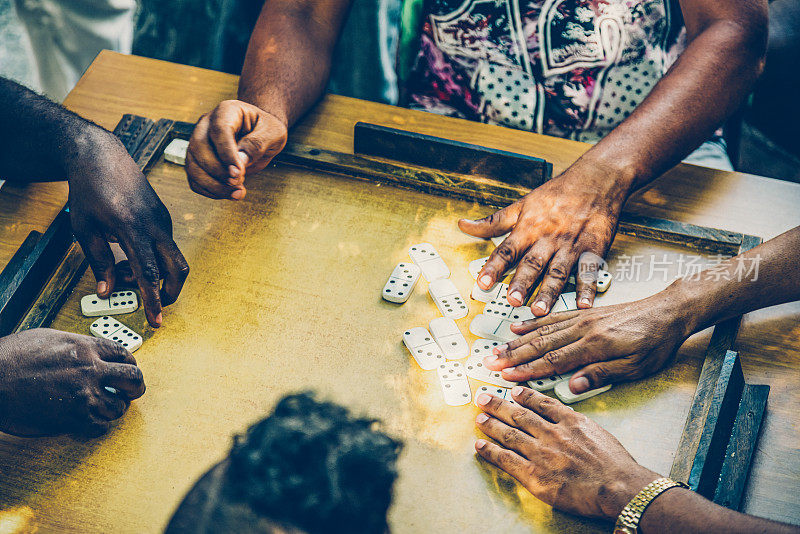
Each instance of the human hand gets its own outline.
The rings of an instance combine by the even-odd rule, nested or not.
[[[680,346],[693,332],[691,321],[687,316],[690,306],[683,305],[674,290],[669,289],[651,297],[635,302],[585,310],[559,312],[543,317],[516,324],[510,328],[522,337],[495,348],[492,355],[485,358],[484,363],[489,370],[501,371],[504,378],[511,381],[523,381],[570,372],[579,369],[570,379],[570,389],[575,393],[580,393],[612,383],[637,379],[659,370],[670,361]]]
[[[479,414],[476,420],[478,428],[498,444],[482,439],[476,440],[475,447],[479,455],[516,479],[536,497],[557,509],[584,516],[614,519],[636,494],[659,475],[639,465],[613,436],[587,417],[570,409],[555,399],[521,386],[516,386],[510,391],[518,406],[488,394],[479,395],[477,401],[484,413]]]
[[[266,167],[269,163],[285,146],[288,138],[288,122],[251,104],[237,100],[228,100],[222,102],[211,112],[199,120],[191,137],[185,167],[191,190],[208,198],[242,200],[246,194],[244,183],[246,174],[258,172]]]
[[[131,400],[141,397],[145,391],[143,376],[132,355],[119,344],[108,340],[47,329],[32,329],[0,338],[0,431],[26,437],[57,435],[66,433],[95,437],[102,435],[108,430],[111,421],[120,418],[129,406]],[[106,387],[112,388],[116,393],[109,392]]]
[[[158,327],[162,324],[162,306],[170,305],[178,298],[189,271],[189,266],[173,239],[170,213],[117,138],[105,130],[96,128],[84,145],[85,153],[75,158],[69,169],[69,197],[70,215],[73,231],[84,252],[97,280],[97,295],[106,299],[115,288],[115,261],[108,242],[118,242],[126,254],[141,293],[147,319],[151,326]]]
[[[535,189],[516,202],[482,219],[475,221],[463,219],[458,222],[460,230],[473,236],[487,238],[511,233],[494,251],[478,275],[478,286],[487,290],[516,265],[516,272],[509,285],[507,296],[509,303],[515,306],[526,305],[541,276],[543,280],[532,308],[534,315],[543,316],[548,313],[566,284],[573,269],[577,264],[576,288],[578,308],[588,308],[592,306],[596,292],[597,272],[603,257],[615,236],[618,220],[628,189],[610,173],[603,173],[597,167],[589,171],[577,164],[565,172]]]

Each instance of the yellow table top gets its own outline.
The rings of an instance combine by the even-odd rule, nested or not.
[[[431,241],[450,265],[457,288],[466,296],[473,282],[466,270],[467,261],[486,255],[492,246],[459,233],[454,220],[489,213],[488,207],[289,167],[273,167],[250,180],[245,202],[211,201],[190,192],[181,168],[161,162],[149,177],[173,216],[176,240],[193,268],[180,300],[165,311],[164,327],[155,332],[146,326],[142,311],[120,318],[146,338],[136,355],[149,389],[107,437],[83,443],[67,437],[37,440],[0,437],[0,520],[24,516],[43,531],[118,532],[158,532],[195,479],[228,451],[231,435],[269,412],[277,399],[287,392],[309,389],[385,422],[387,430],[406,441],[391,519],[393,532],[445,531],[557,532],[605,528],[552,510],[472,455],[477,408],[444,406],[434,372],[420,371],[399,340],[404,329],[424,324],[437,315],[422,280],[409,302],[401,307],[381,301],[379,292],[394,264],[405,259],[410,244]],[[800,307],[794,303],[747,316],[738,343],[748,381],[772,385],[768,411],[748,490],[746,511],[780,520],[800,521],[800,434],[796,422],[800,399],[796,389],[800,359],[797,318]],[[124,113],[192,120],[235,92],[236,77],[188,67],[103,52],[65,102],[69,108],[111,129]],[[769,237],[800,223],[800,186],[752,176],[681,166],[633,199],[630,207],[641,213]],[[690,338],[681,350],[676,364],[660,374],[575,405],[614,433],[641,463],[664,473],[669,471],[696,383],[708,332]],[[353,123],[362,120],[544,157],[561,170],[586,148],[578,143],[339,97],[328,97],[292,132],[295,140],[338,150],[351,150]],[[0,196],[0,260],[6,262],[29,229],[45,227],[65,198],[63,183],[4,188]],[[86,334],[90,320],[79,315],[78,297],[94,290],[88,272],[52,326]],[[614,244],[609,263],[623,254],[678,254],[682,250],[622,236]],[[647,282],[616,284],[600,302],[624,301],[651,294],[667,284],[661,278]],[[457,321],[466,334],[469,318]],[[471,302],[470,318],[481,309]]]

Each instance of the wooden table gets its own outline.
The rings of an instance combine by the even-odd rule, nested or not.
[[[475,407],[446,408],[433,373],[420,371],[399,342],[403,329],[425,324],[436,315],[422,281],[409,302],[401,308],[381,301],[378,293],[393,265],[406,258],[409,244],[432,241],[450,264],[455,284],[466,295],[472,282],[466,270],[467,261],[486,254],[491,246],[457,232],[456,218],[481,216],[492,211],[480,205],[287,167],[272,167],[248,181],[248,198],[242,203],[206,200],[188,190],[182,168],[160,162],[149,177],[173,216],[176,240],[193,269],[180,300],[165,311],[164,326],[156,332],[146,327],[142,309],[123,320],[146,337],[137,357],[149,389],[106,437],[84,443],[67,437],[30,440],[0,436],[0,528],[12,519],[48,531],[103,532],[159,532],[195,478],[228,452],[232,435],[266,414],[286,392],[308,389],[385,422],[386,429],[406,441],[391,519],[394,532],[485,532],[532,532],[601,530],[608,527],[553,511],[473,455]],[[800,434],[796,415],[800,409],[799,304],[791,304],[747,315],[738,343],[748,381],[772,385],[768,411],[746,498],[746,512],[800,524]],[[237,92],[234,76],[103,51],[65,101],[69,108],[111,130],[124,113],[191,121]],[[800,223],[800,186],[764,178],[681,165],[629,202],[631,211],[770,238]],[[694,391],[708,332],[695,335],[684,345],[674,366],[646,380],[614,388],[611,392],[575,406],[611,430],[642,464],[668,473]],[[543,157],[561,171],[587,148],[579,143],[339,97],[327,97],[291,134],[297,142],[351,152],[353,123],[360,120]],[[0,194],[0,260],[4,265],[30,229],[44,229],[66,199],[65,184],[39,184],[21,188],[7,184]],[[79,315],[78,298],[94,290],[91,274],[87,272],[52,326],[86,334],[90,320]],[[666,254],[672,259],[682,251],[620,235],[609,257],[612,267],[621,254]],[[667,282],[616,283],[601,302],[624,301],[654,293]],[[481,309],[473,303],[470,318]],[[468,320],[458,321],[465,333]]]

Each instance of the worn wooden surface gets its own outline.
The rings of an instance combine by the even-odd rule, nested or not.
[[[391,520],[394,531],[484,532],[488,525],[503,532],[582,531],[589,524],[551,510],[472,456],[474,406],[451,409],[441,403],[435,377],[418,369],[399,343],[400,333],[410,325],[424,324],[437,314],[421,282],[410,302],[399,308],[381,301],[378,294],[392,266],[404,258],[410,243],[432,241],[452,267],[456,284],[465,295],[471,284],[465,265],[491,247],[457,232],[455,219],[489,213],[486,207],[297,169],[275,168],[249,180],[248,198],[242,203],[212,201],[190,193],[181,169],[163,162],[152,169],[151,181],[172,213],[177,241],[193,269],[180,300],[165,311],[165,326],[156,333],[146,327],[141,309],[123,321],[142,332],[147,341],[136,354],[149,389],[108,437],[85,443],[66,438],[27,440],[4,437],[0,442],[0,509],[39,525],[43,531],[118,532],[158,532],[193,480],[227,451],[231,434],[264,414],[283,393],[309,387],[386,422],[387,428],[407,441]],[[743,509],[772,518],[800,522],[800,435],[796,422],[800,397],[795,391],[800,363],[796,304],[746,316],[738,344],[747,380],[772,384],[769,408]],[[103,52],[67,100],[67,106],[111,129],[125,112],[192,121],[218,101],[235,95],[235,77]],[[633,206],[645,214],[769,237],[799,223],[800,187],[772,180],[683,166],[634,199]],[[668,472],[700,370],[699,359],[709,338],[707,332],[688,340],[674,366],[650,379],[621,387],[578,406],[618,436],[639,461],[662,472]],[[362,120],[538,156],[554,162],[558,173],[586,147],[577,143],[339,98],[328,98],[292,134],[298,142],[338,150],[352,150],[352,124]],[[41,230],[63,204],[65,187],[57,185],[2,189],[0,207],[0,260],[7,261],[24,237],[14,223]],[[65,330],[88,332],[89,319],[79,316],[78,297],[93,290],[88,272],[53,324]],[[681,250],[621,236],[609,257],[612,267],[629,254],[666,254],[672,261]],[[660,280],[616,283],[603,302],[628,300],[650,294],[667,284]],[[468,319],[458,321],[465,332]]]

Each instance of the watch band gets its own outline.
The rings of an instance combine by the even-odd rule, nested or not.
[[[614,530],[615,534],[633,534],[637,532],[641,517],[645,510],[655,498],[668,489],[675,487],[689,488],[686,484],[674,481],[668,478],[659,478],[646,486],[635,496],[631,500],[623,509],[617,519]]]

